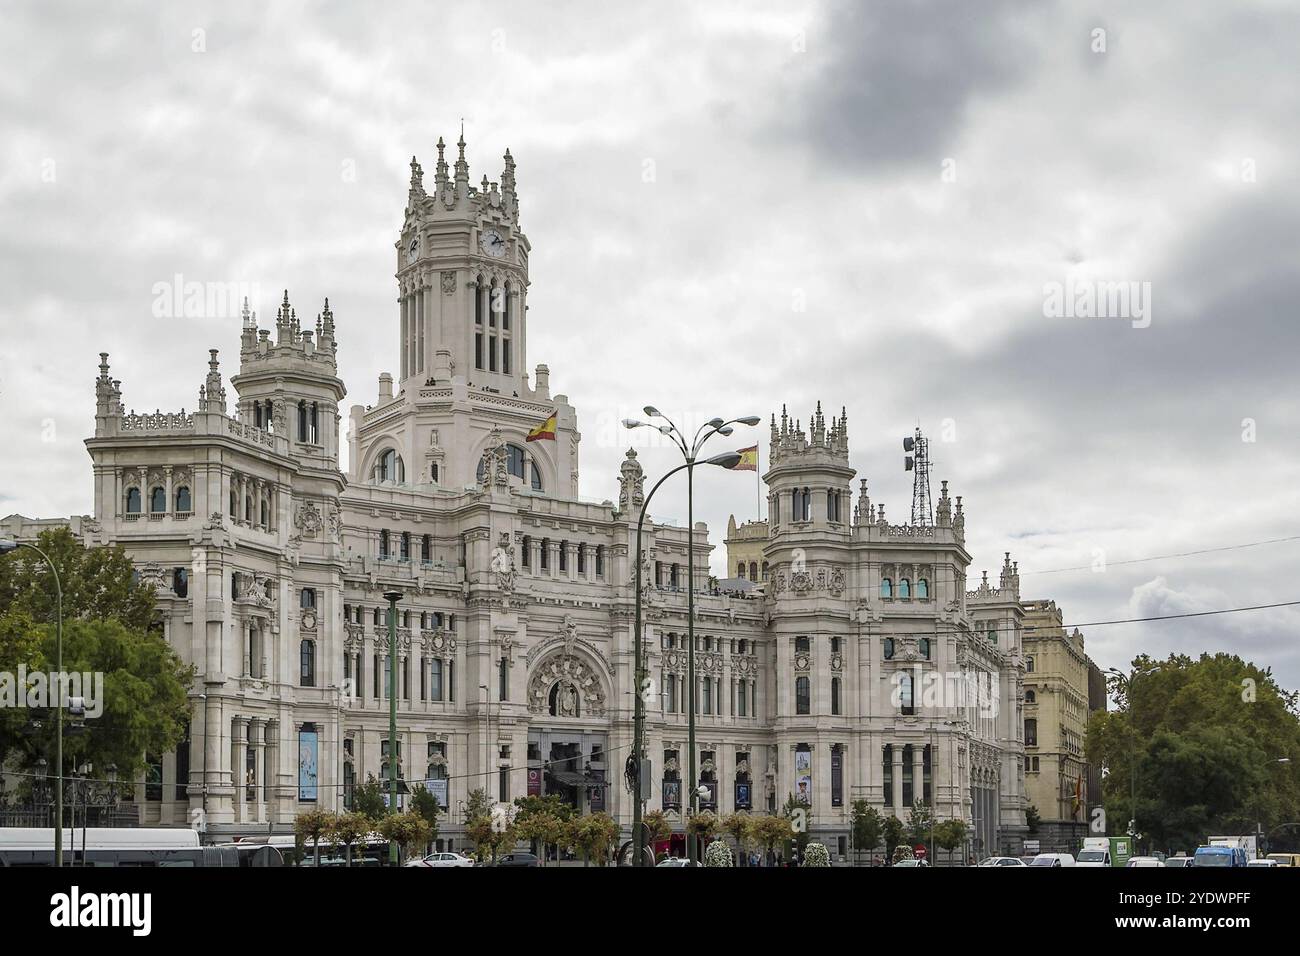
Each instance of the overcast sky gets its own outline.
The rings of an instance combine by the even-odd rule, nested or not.
[[[438,135],[454,142],[463,116],[471,179],[498,179],[506,146],[516,159],[523,227],[532,241],[529,362],[550,364],[552,391],[571,397],[583,432],[582,495],[613,499],[627,435],[613,424],[648,402],[685,419],[789,411],[806,423],[815,402],[848,409],[851,461],[891,520],[906,520],[912,492],[899,441],[918,424],[932,436],[936,471],[965,502],[973,584],[1011,550],[1027,598],[1055,598],[1073,623],[1299,600],[1300,541],[1122,566],[1115,562],[1300,534],[1296,302],[1300,300],[1300,178],[1297,168],[1300,15],[1286,2],[1163,2],[341,4],[5,4],[0,53],[0,515],[59,516],[90,511],[92,476],[82,440],[92,431],[98,352],[108,351],[128,409],[193,409],[210,347],[235,371],[238,319],[154,317],[153,284],[172,279],[256,284],[266,327],[283,286],[302,315],[314,315],[327,294],[336,314],[347,403],[374,403],[379,371],[396,371],[398,324],[392,264],[413,153],[432,175]],[[1233,650],[1300,686],[1297,608],[1171,622],[1084,628],[1088,651],[1103,666],[1125,666],[1134,654]],[[727,515],[755,516],[753,476],[715,472],[698,481],[697,516],[709,522],[720,573]],[[1145,314],[1092,319],[1051,314],[1049,290],[1136,282]],[[684,489],[672,485],[656,512],[685,520]],[[643,449],[649,474],[670,466],[667,451]]]

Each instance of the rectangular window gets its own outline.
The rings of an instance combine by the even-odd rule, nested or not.
[[[577,569],[579,573],[586,573],[586,556],[587,546],[584,544],[579,544],[577,550]]]
[[[483,333],[477,332],[475,335],[475,369],[483,370]]]
[[[560,571],[567,571],[567,565],[568,541],[561,541],[558,554],[559,568]]]
[[[454,661],[448,659],[446,668],[447,676],[447,698],[449,702],[454,702],[455,698]]]
[[[493,372],[497,371],[497,336],[489,336],[489,350],[488,354],[489,362],[489,370]]]
[[[504,804],[509,802],[509,771],[507,767],[499,769],[498,779],[499,801]]]
[[[508,683],[508,679],[509,671],[507,658],[502,657],[499,662],[499,701],[507,701],[509,696]]]
[[[443,701],[443,660],[434,658],[429,661],[430,667],[430,699],[434,701]]]
[[[503,374],[511,374],[511,339],[503,336],[501,346],[501,369]]]
[[[747,717],[747,692],[746,681],[742,680],[738,683],[737,706],[737,716],[743,717]]]
[[[304,609],[312,609],[316,608],[316,591],[312,588],[303,588],[300,597],[300,606]]]
[[[797,715],[810,715],[810,682],[808,676],[798,676],[795,681],[796,703],[796,711]]]

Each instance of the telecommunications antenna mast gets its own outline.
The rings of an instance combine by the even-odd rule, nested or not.
[[[905,470],[914,472],[914,480],[911,522],[913,526],[931,526],[933,522],[929,477],[930,465],[928,450],[928,439],[924,438],[918,426],[913,437],[903,438],[903,450],[909,453],[905,458]]]

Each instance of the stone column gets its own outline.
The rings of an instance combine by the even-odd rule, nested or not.
[[[891,753],[892,761],[892,796],[894,813],[902,818],[903,812],[903,775],[902,771],[903,759],[903,749],[901,744],[894,742]]]
[[[242,822],[246,817],[245,809],[245,779],[246,757],[250,727],[249,719],[244,717],[233,717],[231,723],[232,763],[232,781],[234,783],[233,816],[234,823]]]

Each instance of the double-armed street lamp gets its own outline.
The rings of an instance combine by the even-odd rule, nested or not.
[[[652,406],[642,409],[648,418],[662,420],[663,424],[627,419],[622,423],[629,429],[649,427],[670,438],[683,455],[684,463],[667,472],[653,487],[642,503],[637,529],[635,561],[635,602],[634,665],[635,681],[633,758],[636,764],[636,792],[634,796],[634,865],[644,865],[644,840],[641,799],[644,734],[644,673],[642,639],[642,530],[651,497],[667,478],[684,469],[687,473],[688,486],[687,561],[688,627],[687,644],[688,718],[688,776],[690,812],[693,816],[698,803],[695,744],[694,599],[695,586],[693,499],[693,468],[698,463],[733,469],[743,460],[739,452],[729,452],[702,460],[699,456],[704,444],[715,435],[731,436],[735,424],[754,426],[762,420],[757,415],[728,420],[714,418],[702,425],[689,443],[674,423]],[[694,838],[687,829],[688,859],[695,859]]]
[[[55,830],[54,865],[60,868],[63,864],[62,852],[63,766],[63,707],[62,628],[62,595],[61,584],[57,569],[49,555],[35,545],[25,542],[17,542],[11,539],[0,539],[0,555],[9,553],[20,547],[25,547],[37,553],[49,567],[55,583],[56,597],[56,655],[55,694],[56,735],[54,768],[55,772]]]

